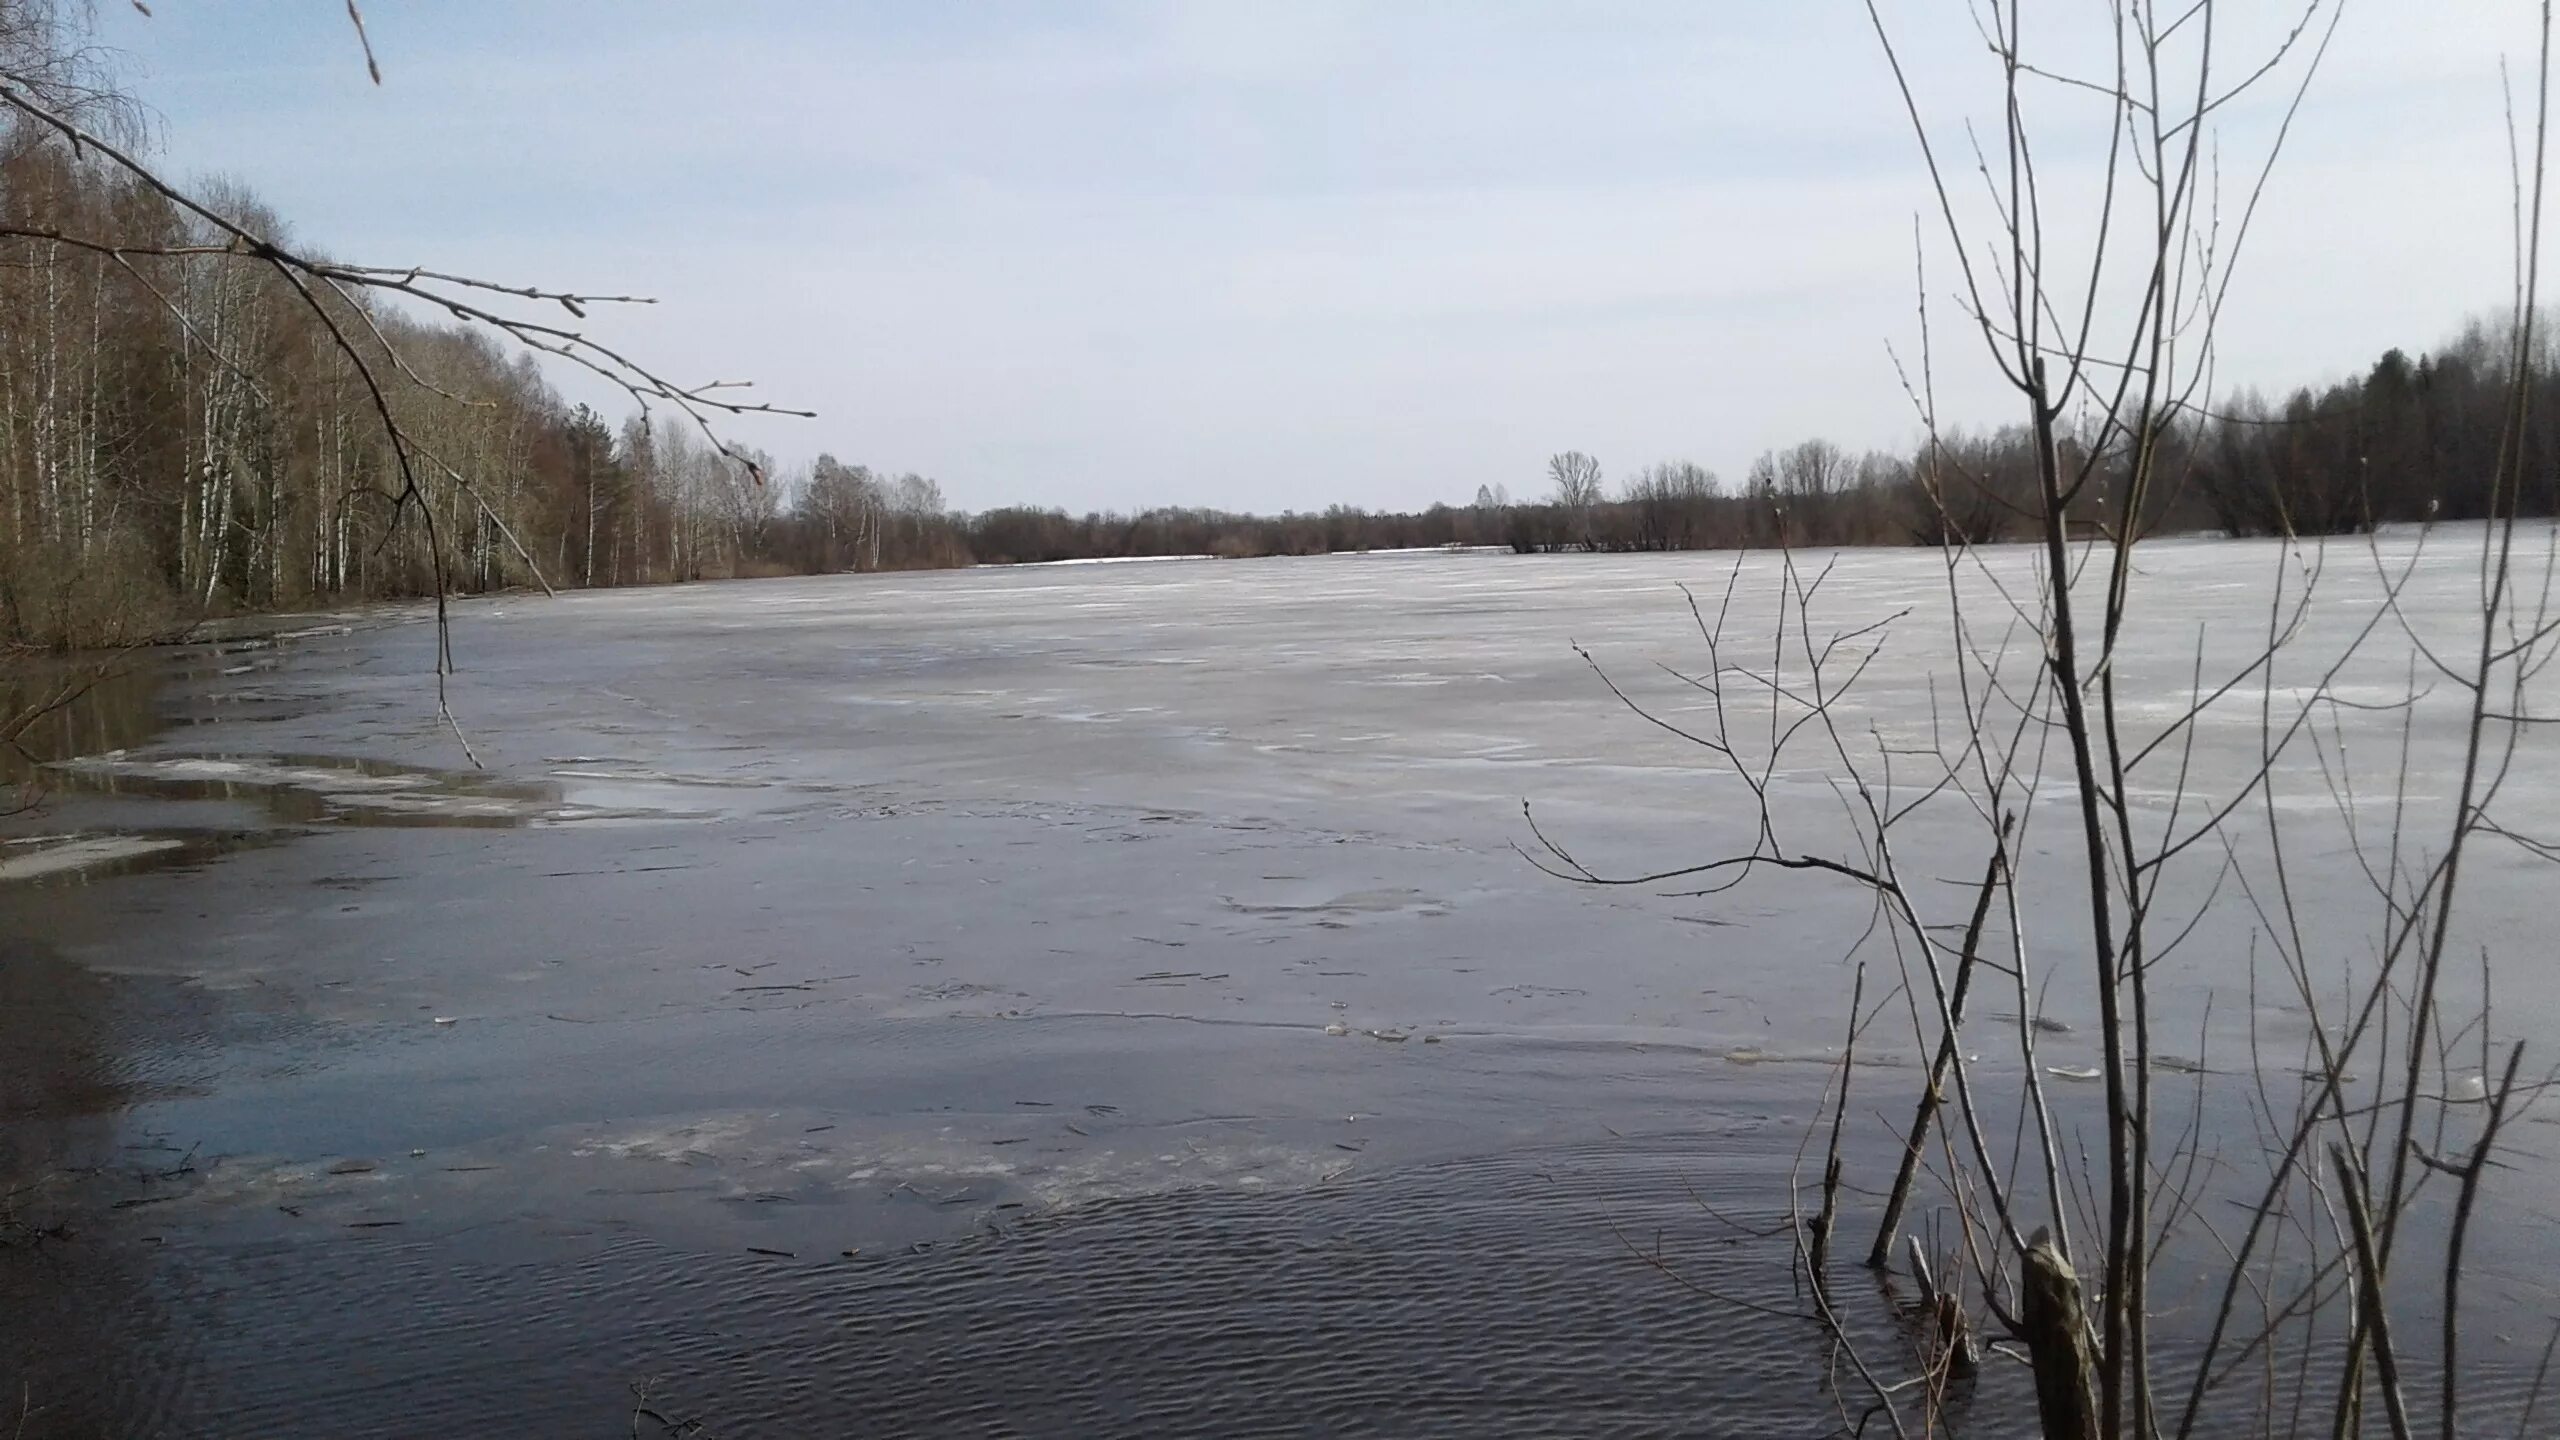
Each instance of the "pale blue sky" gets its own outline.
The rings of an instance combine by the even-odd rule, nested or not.
[[[1908,445],[1917,429],[1884,347],[1914,348],[1911,216],[1929,200],[1917,154],[1858,0],[1523,3],[702,4],[601,0],[370,0],[365,9],[386,82],[372,88],[336,0],[156,0],[153,18],[101,3],[101,38],[123,50],[178,169],[242,179],[313,241],[344,257],[659,296],[656,309],[599,316],[598,333],[694,380],[745,375],[821,419],[739,424],[735,433],[791,462],[819,452],[939,477],[956,505],[1400,507],[1467,498],[1484,481],[1535,491],[1550,451],[1588,449],[1617,477],[1656,459],[1696,458],[1736,481],[1754,454],[1819,432],[1851,447]],[[2269,196],[2223,325],[2221,375],[2272,386],[2339,376],[2390,345],[2429,346],[2506,293],[2508,193],[2497,62],[2530,57],[2532,8],[2518,0],[2353,0]],[[1933,118],[1996,122],[1996,95],[1960,0],[1884,0]],[[1989,375],[1938,308],[1941,400],[1958,419],[2005,419]],[[2298,0],[2228,0],[2230,55],[2292,23]],[[2271,107],[2229,113],[2226,193],[2264,147]],[[2028,0],[2068,52],[2095,0]],[[2064,202],[2088,152],[2057,139],[2046,162]],[[1933,229],[1933,287],[1943,300],[1954,269]]]

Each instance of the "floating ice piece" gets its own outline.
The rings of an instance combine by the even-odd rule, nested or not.
[[[2061,1078],[2078,1081],[2093,1081],[2100,1078],[2101,1073],[2097,1068],[2082,1066],[2047,1066],[2048,1074]]]
[[[81,870],[104,864],[180,848],[183,841],[167,837],[77,834],[33,837],[8,841],[0,850],[0,882],[25,880]]]
[[[55,769],[100,778],[273,788],[298,788],[339,795],[422,789],[436,785],[436,778],[426,773],[375,771],[352,765],[323,765],[276,758],[212,756],[136,756],[120,750],[53,763]]]

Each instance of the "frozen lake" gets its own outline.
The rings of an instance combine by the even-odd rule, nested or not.
[[[108,717],[0,858],[8,1065],[0,1177],[81,1223],[82,1239],[7,1250],[5,1341],[63,1433],[499,1433],[620,1427],[637,1381],[726,1434],[869,1428],[1613,1432],[1799,1433],[1828,1411],[1803,1335],[1747,1335],[1634,1258],[1627,1237],[1660,1235],[1734,1286],[1786,1283],[1783,1248],[1730,1245],[1688,1193],[1766,1218],[1840,1040],[1854,958],[1888,964],[1863,897],[1818,877],[1774,874],[1715,897],[1570,886],[1532,867],[1521,807],[1595,869],[1654,870],[1747,847],[1759,816],[1727,769],[1621,708],[1572,647],[1584,646],[1639,699],[1694,718],[1701,637],[1677,586],[1722,593],[1731,556],[1388,556],[845,576],[460,604],[452,701],[486,773],[433,720],[429,628],[412,618],[187,659],[141,719]],[[2179,541],[2144,549],[2140,590],[2161,616],[2117,657],[2136,720],[2176,714],[2201,646],[2227,669],[2265,633],[2274,547]],[[1820,591],[1820,627],[1843,631],[1912,607],[1839,717],[1848,734],[1916,744],[1947,711],[1945,572],[1930,552],[1848,552]],[[2301,1009],[2249,993],[2249,911],[2220,897],[2162,970],[2163,1026],[2211,1063],[2300,1048]],[[2560,1027],[2545,867],[2484,849],[2465,931],[2501,951],[2500,1024],[2525,1035]],[[2020,921],[2051,978],[2046,1064],[2096,1063],[2068,895]],[[2375,907],[2307,797],[2310,941],[2353,963]],[[2338,548],[2284,686],[2309,686],[2381,593],[2360,544]],[[2191,793],[2229,792],[2256,764],[2260,692],[2212,711],[2184,773]],[[1879,1034],[1857,1153],[1871,1157],[1917,1093],[1909,1028]],[[2486,1264],[2476,1293],[2534,1350],[2553,1301],[2546,1266]],[[2419,628],[2455,626],[2476,579],[2468,550],[2448,546],[2401,596]],[[2459,757],[2449,712],[2430,700],[2408,743],[2408,791],[2442,800]],[[1817,838],[1839,802],[1811,752],[1773,777],[1774,813]],[[2344,754],[2400,765],[2398,713],[2338,709],[2320,723]],[[2408,679],[2411,645],[2386,634],[2340,675],[2339,693],[2381,696]],[[1980,856],[1956,825],[1915,831],[1905,859],[1972,879]],[[2560,817],[2548,749],[2510,779],[2512,812]],[[1753,558],[1739,581],[1745,629],[1767,631],[1777,560]],[[2554,1170],[2535,1158],[2503,1213],[2549,1220]],[[2025,863],[2069,871],[2072,834],[2031,817]],[[2327,749],[2284,766],[2287,795],[2312,796]],[[2518,1144],[2547,1155],[2555,1106],[2542,1104]]]

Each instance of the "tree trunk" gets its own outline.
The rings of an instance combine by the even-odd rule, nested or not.
[[[2093,1381],[2096,1368],[2083,1311],[2079,1278],[2054,1245],[2049,1231],[2039,1228],[2029,1245],[2022,1270],[2023,1307],[2021,1322],[2035,1377],[2044,1440],[2099,1440]]]

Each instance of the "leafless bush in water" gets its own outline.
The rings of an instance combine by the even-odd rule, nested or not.
[[[2216,324],[2267,178],[2340,15],[2334,0],[2311,0],[2260,53],[2233,59],[2216,0],[2176,8],[2115,0],[2105,69],[2078,75],[2027,46],[2020,0],[1987,0],[1976,21],[2000,77],[2001,134],[1952,155],[1910,89],[1896,42],[1871,0],[1868,11],[1919,140],[1959,279],[1953,298],[2022,407],[2037,459],[2027,550],[1978,549],[1959,517],[1998,492],[1941,439],[1923,272],[1920,357],[1907,386],[1930,439],[1923,478],[1946,517],[1943,653],[1924,716],[1854,714],[1871,667],[1912,611],[1838,628],[1818,617],[1829,565],[1781,548],[1763,590],[1738,559],[1720,595],[1690,596],[1704,667],[1667,673],[1677,703],[1646,700],[1585,652],[1601,682],[1632,714],[1708,755],[1741,793],[1748,843],[1674,867],[1621,873],[1587,864],[1527,814],[1533,861],[1574,882],[1704,897],[1787,870],[1856,888],[1892,957],[1925,1081],[1866,1263],[1886,1271],[1915,1198],[1941,1229],[1908,1249],[1923,1293],[1902,1354],[1863,1353],[1824,1274],[1842,1179],[1828,1164],[1811,1221],[1792,1211],[1810,1321],[1831,1336],[1843,1429],[1930,1430],[1959,1421],[1972,1335],[2027,1367],[2048,1437],[2183,1436],[2245,1424],[2258,1434],[2457,1433],[2470,1374],[2462,1364],[2465,1264],[2516,1115],[2552,1083],[2489,1006],[2495,958],[2455,925],[2466,874],[2492,845],[2547,863],[2560,845],[2500,804],[2540,726],[2535,682],[2560,652],[2560,549],[2522,524],[2550,81],[2547,0],[2527,118],[2512,122],[2516,248],[2504,431],[2460,634],[2446,634],[2402,601],[2461,542],[2423,531],[2408,549],[2282,536],[2262,624],[2238,649],[2199,633],[2175,704],[2123,674],[2130,651],[2181,621],[2145,605],[2137,555],[2159,500],[2192,478],[2181,422],[2208,412]],[[2245,949],[2251,1004],[2246,1063],[2223,1072],[2163,1032],[2160,966],[2191,942]],[[2038,170],[2047,117],[2074,106],[2102,122],[2104,171],[2075,246]],[[2047,984],[2084,986],[2097,1009],[2097,1066],[2053,1066],[2038,1050]],[[2223,207],[2219,116],[2250,103],[2274,126],[2234,209]],[[2260,986],[2300,1013],[2299,1092],[2280,1094]],[[2215,775],[2203,731],[2236,716],[2255,741],[2236,773]],[[2422,742],[2458,751],[2452,795],[2429,795],[2411,774]],[[2015,1036],[1984,1041],[1975,991],[2005,989]],[[1834,1157],[1862,1016],[1825,1095]],[[2245,1140],[2211,1134],[2212,1099],[2238,1100],[2256,1128]],[[2398,728],[2382,764],[2347,750],[2350,724]],[[2333,939],[2345,895],[2372,916],[2353,954]],[[2104,1148],[2078,1143],[2074,1118],[2093,1108]],[[1810,774],[1836,805],[1796,804]],[[2096,1081],[2094,1107],[2053,1082]]]

